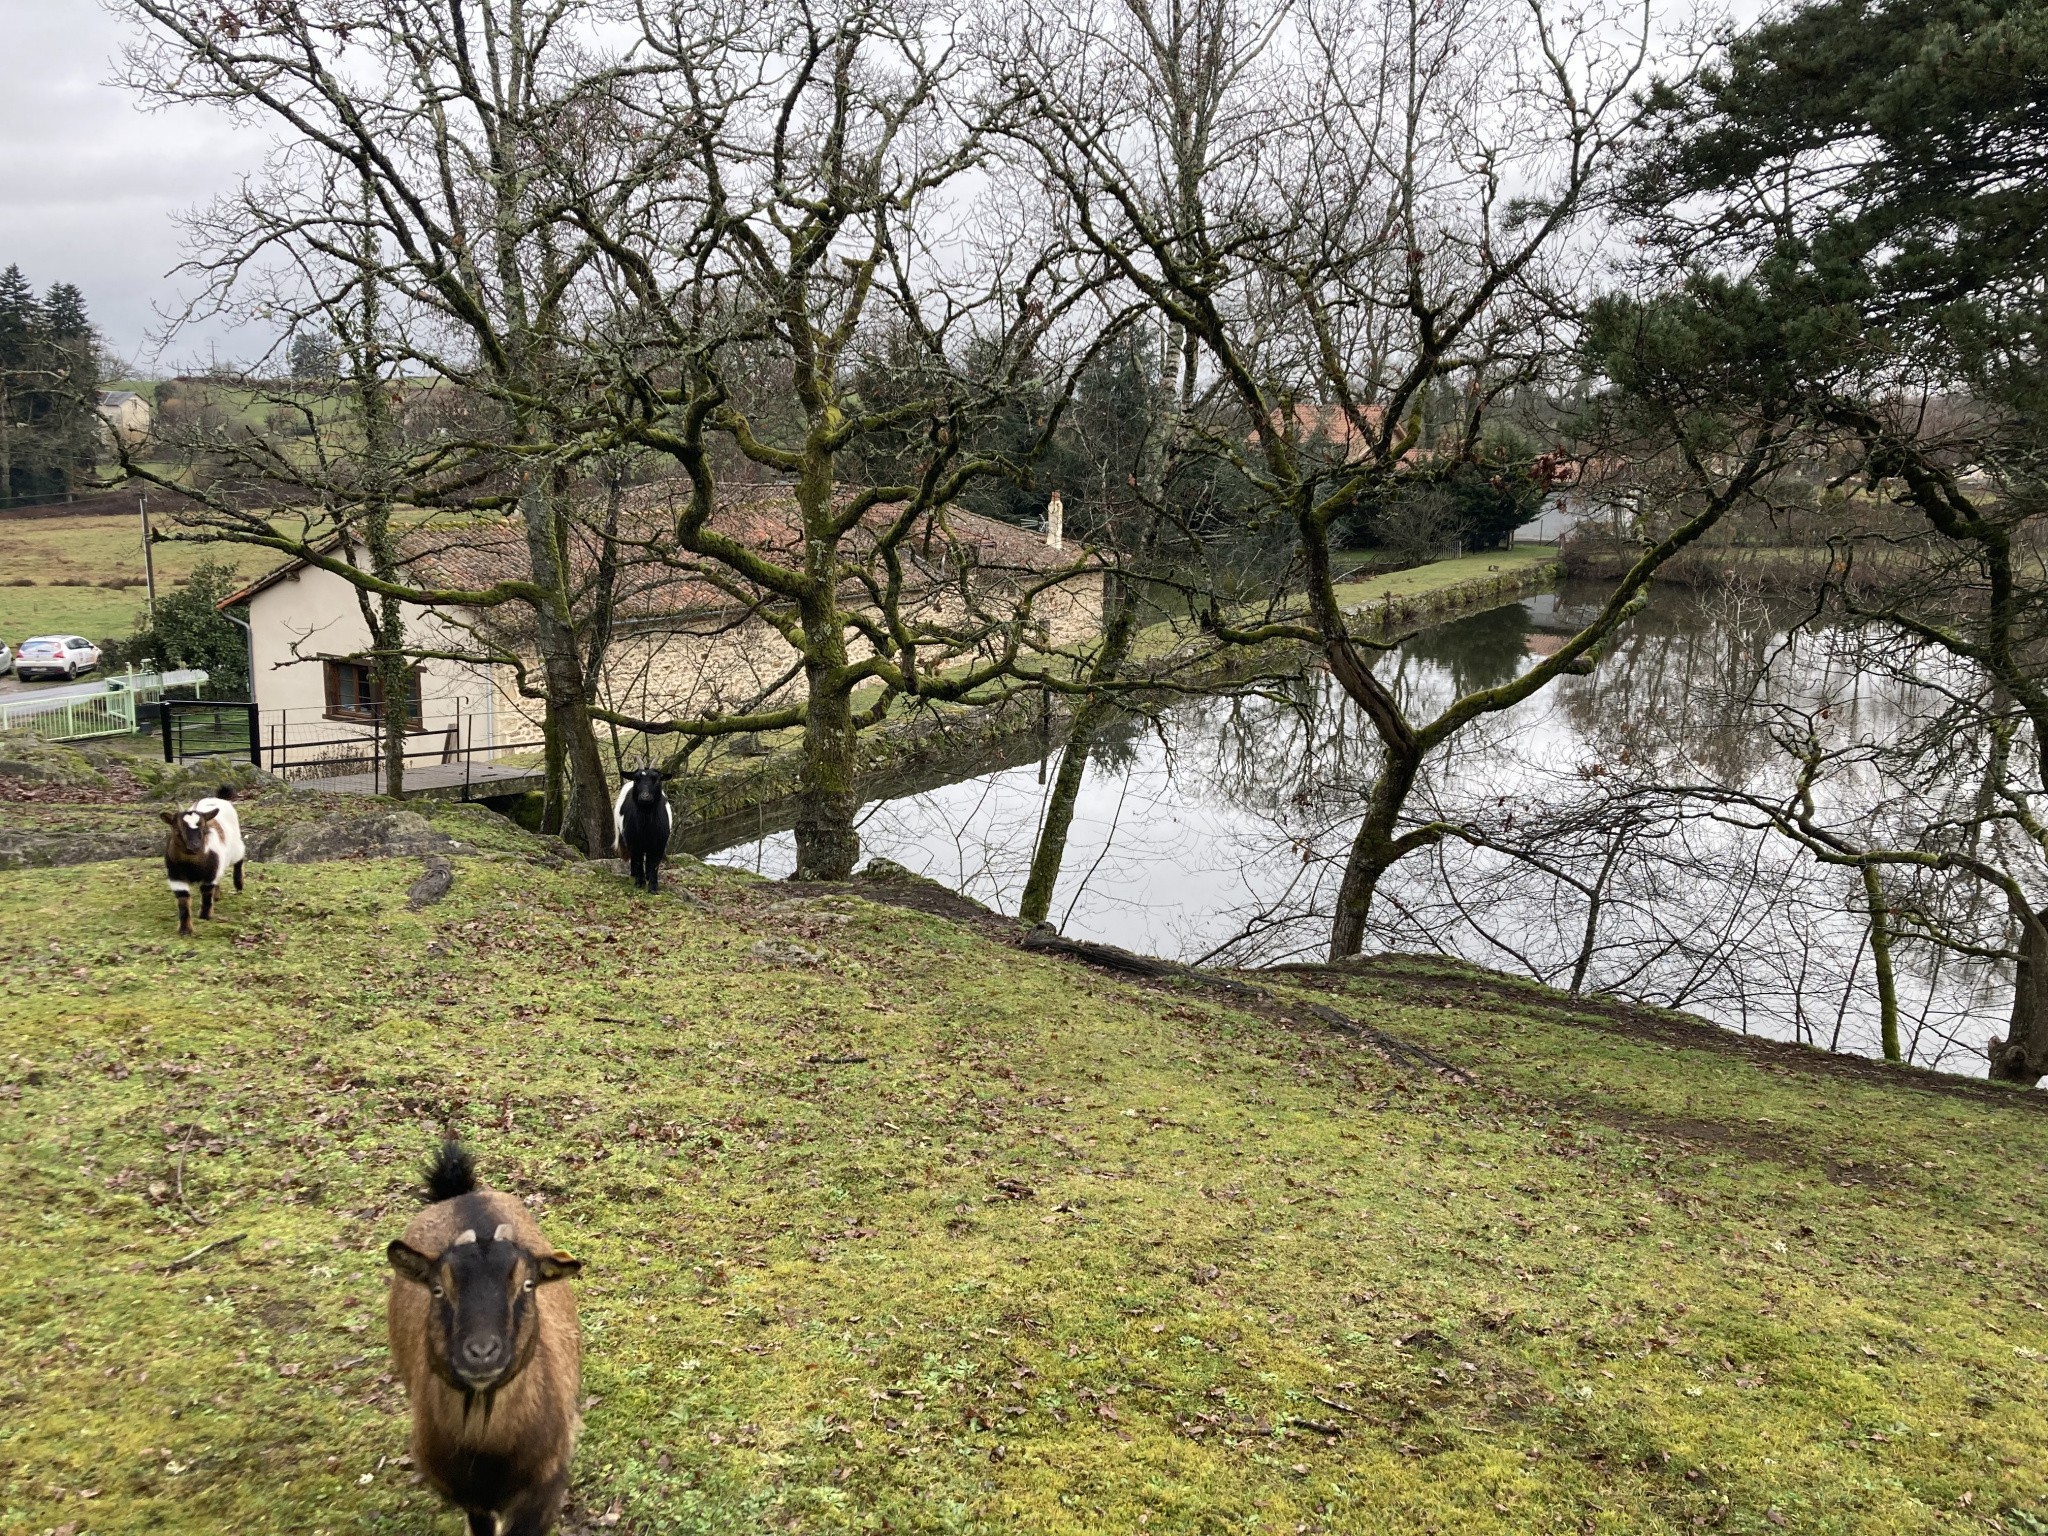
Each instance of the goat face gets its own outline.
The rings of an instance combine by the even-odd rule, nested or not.
[[[186,855],[196,861],[204,853],[206,827],[218,817],[218,808],[210,808],[204,811],[162,812],[162,818],[173,830],[173,842]]]
[[[426,1339],[430,1368],[452,1387],[465,1393],[487,1393],[503,1386],[531,1359],[538,1336],[538,1319],[533,1296],[536,1286],[576,1275],[582,1262],[560,1253],[533,1254],[513,1240],[509,1225],[500,1225],[490,1239],[479,1240],[475,1231],[465,1231],[437,1258],[430,1258],[396,1239],[386,1249],[392,1268],[428,1287],[430,1294]]]
[[[644,768],[633,773],[630,778],[632,788],[630,798],[632,803],[643,808],[652,808],[663,799],[664,774],[658,769]]]

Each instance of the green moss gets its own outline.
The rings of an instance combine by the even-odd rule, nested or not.
[[[0,777],[37,783],[51,783],[74,787],[95,786],[104,783],[104,777],[78,749],[70,744],[46,740],[29,732],[0,730]]]
[[[471,1138],[486,1178],[535,1200],[550,1238],[583,1256],[589,1423],[577,1464],[576,1509],[621,1531],[1673,1531],[1923,1531],[2043,1505],[2042,1116],[2024,1099],[1963,1098],[1817,1074],[1579,1022],[1550,995],[1425,967],[1342,982],[1345,1007],[1467,1063],[1476,1086],[1400,1077],[1344,1037],[1096,976],[927,917],[693,868],[684,896],[646,897],[598,869],[466,857],[443,905],[407,910],[416,860],[263,868],[194,943],[178,944],[161,882],[144,862],[0,874],[0,1008],[7,1020],[0,1207],[0,1531],[455,1531],[402,1465],[405,1410],[382,1347],[383,1245],[409,1217],[416,1166],[446,1125]]]

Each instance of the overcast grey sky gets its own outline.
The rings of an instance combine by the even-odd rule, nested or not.
[[[194,108],[141,112],[128,92],[110,84],[126,28],[96,0],[0,0],[0,266],[16,262],[39,291],[60,280],[83,289],[91,313],[120,355],[152,377],[205,361],[212,347],[224,358],[253,356],[273,341],[212,326],[184,334],[160,352],[152,339],[182,297],[173,270],[181,259],[179,214],[225,190],[260,165],[267,142],[264,132]],[[1765,0],[1723,0],[1720,9],[1753,20]]]
[[[203,356],[209,343],[227,352],[252,349],[218,328],[175,344],[161,360],[151,360],[148,336],[162,327],[156,311],[175,307],[179,289],[168,275],[180,258],[180,231],[174,215],[233,185],[238,175],[259,165],[266,140],[215,115],[189,109],[145,114],[122,89],[108,84],[125,29],[94,0],[0,0],[0,266],[16,262],[39,291],[60,280],[82,288],[92,315],[119,352],[154,375]]]

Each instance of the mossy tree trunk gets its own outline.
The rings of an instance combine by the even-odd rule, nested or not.
[[[398,583],[402,574],[392,524],[397,433],[380,348],[380,288],[374,248],[366,234],[359,270],[360,333],[343,337],[348,346],[355,408],[363,438],[362,508],[358,523],[370,569],[384,583]],[[357,593],[372,640],[372,670],[381,704],[382,774],[384,794],[396,798],[404,794],[406,746],[411,725],[412,671],[407,661],[405,616],[400,596],[388,589],[376,595],[372,612],[372,593],[359,587]]]
[[[406,748],[412,723],[412,668],[408,665],[404,648],[404,623],[400,601],[387,593],[380,597],[381,622],[375,661],[381,696],[383,731],[383,785],[385,794],[395,798],[404,794]]]
[[[563,825],[563,815],[567,794],[567,774],[562,747],[562,733],[557,724],[553,703],[544,703],[542,727],[543,737],[543,803],[539,830],[545,835],[559,835]]]
[[[830,380],[800,380],[799,392],[813,408],[813,425],[802,459],[796,494],[805,532],[804,579],[798,607],[807,696],[795,832],[797,880],[838,881],[851,877],[861,852],[855,817],[858,809],[858,735],[854,713],[845,624],[838,598],[840,571],[833,491],[833,459],[828,440],[839,428],[838,412],[829,402]]]
[[[1988,1049],[1990,1078],[2032,1087],[2048,1072],[2048,910],[2020,913],[2020,946],[2008,1032],[2004,1039],[1991,1041]]]
[[[552,731],[550,745],[559,761],[560,788],[550,798],[562,807],[559,834],[592,857],[603,857],[611,852],[612,832],[606,804],[608,781],[578,656],[574,629],[545,604],[537,610],[540,620],[542,661]]]
[[[1328,954],[1332,962],[1360,954],[1379,883],[1397,862],[1425,842],[1437,840],[1436,836],[1401,835],[1398,831],[1403,809],[1421,768],[1421,751],[1407,743],[1389,750],[1371,789],[1366,813],[1353,839],[1340,883]]]
[[[830,665],[812,661],[805,667],[811,686],[805,722],[795,830],[796,865],[791,877],[798,880],[835,881],[849,879],[860,856],[860,843],[855,819],[859,803],[858,788],[857,737],[849,693],[829,681]]]
[[[1870,928],[1870,943],[1875,969],[1880,1006],[1880,1028],[1883,1057],[1888,1062],[1896,1064],[1902,1060],[1896,980],[1893,965],[1891,930],[1880,870],[1875,863],[1865,862],[1860,870]]]
[[[1105,574],[1105,599],[1110,610],[1104,636],[1087,680],[1094,687],[1072,719],[1034,849],[1031,867],[1019,909],[1020,920],[1032,925],[1047,921],[1070,832],[1073,815],[1096,736],[1118,711],[1114,698],[1103,686],[1117,679],[1129,654],[1136,629],[1137,604],[1120,573]]]

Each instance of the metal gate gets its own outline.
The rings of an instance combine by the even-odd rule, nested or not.
[[[244,701],[201,701],[164,699],[160,706],[164,761],[174,763],[212,756],[245,757],[260,768],[262,763],[256,703]]]

